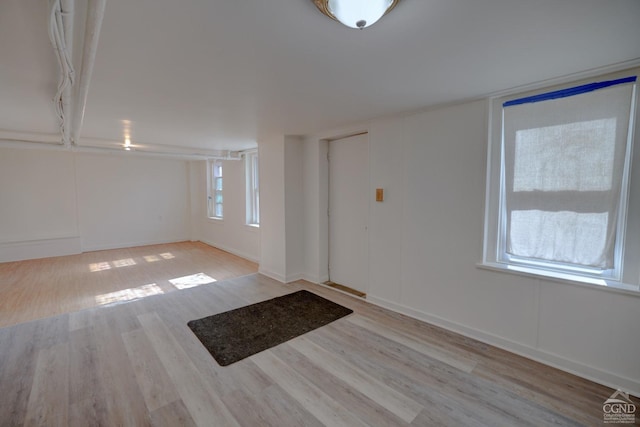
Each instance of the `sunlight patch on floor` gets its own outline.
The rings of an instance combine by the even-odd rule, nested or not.
[[[136,300],[154,295],[164,294],[164,292],[157,284],[153,283],[138,287],[117,291],[96,296],[95,299],[97,304],[102,306],[105,305],[116,304]]]
[[[111,269],[111,266],[109,262],[102,262],[98,263],[93,263],[89,265],[90,272],[94,272],[107,270]]]
[[[115,260],[108,262],[106,261],[97,263],[93,263],[89,264],[89,268],[91,272],[95,272],[109,270],[113,268],[118,268],[132,266],[138,264],[133,258],[128,258],[126,259]],[[157,255],[149,255],[143,256],[144,260],[149,263],[165,260],[174,259],[175,257],[171,252],[167,252]]]
[[[215,282],[217,280],[203,273],[199,273],[191,275],[182,277],[169,280],[170,283],[178,289],[186,289]]]
[[[113,265],[117,268],[130,266],[138,264],[131,258],[127,258],[129,259],[124,259],[113,261]]]

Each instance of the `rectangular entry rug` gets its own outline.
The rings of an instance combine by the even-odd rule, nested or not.
[[[354,312],[349,309],[305,290],[301,290],[290,294],[204,318],[188,322],[188,326],[221,366],[226,366],[332,322]]]

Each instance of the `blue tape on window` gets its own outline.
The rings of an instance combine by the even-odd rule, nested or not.
[[[609,81],[597,82],[551,92],[512,100],[503,103],[503,107],[506,107],[523,104],[567,97],[589,92],[608,87],[627,83],[636,82],[637,76],[628,77]]]

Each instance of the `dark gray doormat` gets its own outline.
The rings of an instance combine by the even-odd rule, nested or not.
[[[349,309],[305,290],[297,292],[197,320],[188,322],[189,327],[221,366],[226,366],[332,322],[354,312]]]

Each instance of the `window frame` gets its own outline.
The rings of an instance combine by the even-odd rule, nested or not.
[[[498,95],[488,99],[488,141],[484,233],[482,266],[494,269],[575,282],[600,285],[627,290],[640,291],[640,268],[634,265],[633,256],[640,256],[640,244],[630,243],[640,237],[640,218],[634,219],[630,225],[629,210],[634,209],[637,214],[640,201],[640,148],[638,127],[640,123],[639,93],[640,79],[640,69],[633,69],[605,75],[595,76],[583,80],[568,82],[561,85],[541,87],[537,89]],[[505,177],[503,171],[504,159],[503,104],[508,101],[547,93],[598,81],[625,78],[634,75],[639,77],[633,90],[628,140],[618,223],[618,237],[616,241],[615,256],[616,270],[599,270],[595,268],[570,266],[570,264],[524,259],[507,254],[505,250],[506,244],[506,209],[504,209]]]
[[[224,219],[224,177],[224,171],[223,164],[221,159],[207,159],[207,217],[211,219],[220,220]],[[216,202],[218,194],[220,196],[222,201]],[[220,214],[218,215],[217,207],[220,206]],[[220,183],[219,189],[217,183]]]
[[[245,224],[252,227],[260,227],[260,217],[259,188],[260,184],[259,173],[259,162],[258,149],[244,152],[245,179],[246,209],[246,213]]]

